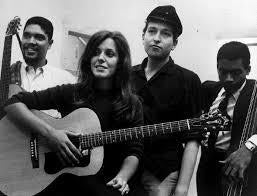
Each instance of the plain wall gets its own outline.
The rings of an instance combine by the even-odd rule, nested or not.
[[[256,19],[257,13],[256,14],[257,0],[217,0],[213,1],[199,0],[175,0],[171,1],[163,0],[110,0],[106,1],[102,0],[76,0],[72,1],[66,0],[46,0],[42,1],[36,0],[11,1],[7,0],[0,0],[0,43],[3,43],[5,30],[9,21],[15,16],[19,16],[23,25],[28,18],[32,16],[39,15],[49,18],[54,23],[54,43],[47,56],[52,65],[62,67],[63,40],[68,29],[73,30],[87,34],[91,34],[98,30],[102,29],[119,30],[125,35],[129,42],[131,49],[133,64],[140,63],[145,56],[146,56],[142,45],[142,31],[146,17],[151,10],[158,5],[171,4],[175,6],[183,24],[183,33],[179,39],[178,46],[171,55],[177,63],[196,72],[200,76],[201,80],[212,79],[217,79],[216,68],[216,55],[218,47],[218,40],[226,38],[234,39],[249,37],[256,37],[257,33]],[[17,61],[20,57],[20,51],[15,37],[13,46],[12,61]],[[0,58],[2,55],[3,44],[0,44]],[[23,29],[20,29],[20,36],[21,34]]]

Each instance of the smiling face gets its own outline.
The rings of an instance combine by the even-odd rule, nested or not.
[[[169,25],[159,22],[149,22],[146,31],[143,35],[143,44],[146,52],[150,58],[167,58],[169,55],[171,50],[175,49],[176,43],[174,42],[172,29]]]
[[[97,48],[95,52],[95,53],[91,59],[91,70],[93,74],[96,78],[109,79],[113,76],[117,68],[119,57],[115,42],[110,38],[108,38],[102,42]]]
[[[48,49],[51,47],[52,41],[53,40],[49,40],[47,35],[38,24],[29,24],[24,30],[22,38],[22,47],[24,55],[25,60],[28,64],[32,64],[39,63],[45,61],[46,54]]]

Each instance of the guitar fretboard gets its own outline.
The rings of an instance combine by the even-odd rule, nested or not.
[[[7,99],[8,97],[9,86],[11,78],[10,77],[10,71],[11,53],[12,39],[12,35],[7,35],[5,38],[3,53],[2,62],[1,74],[0,89],[0,106],[2,106]]]
[[[185,120],[162,123],[158,124],[148,125],[131,128],[122,129],[111,131],[101,132],[90,134],[82,135],[80,138],[80,142],[82,149],[86,149],[87,148],[101,146],[107,144],[115,143],[119,143],[127,141],[143,139],[143,138],[150,137],[165,135],[167,135],[178,132],[191,130],[190,129],[190,125],[193,121],[197,121],[198,120],[191,119],[187,119]]]

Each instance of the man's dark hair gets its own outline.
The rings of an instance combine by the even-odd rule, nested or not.
[[[218,52],[217,57],[217,62],[222,59],[233,60],[242,59],[242,61],[244,68],[248,69],[250,66],[250,53],[249,49],[247,45],[243,43],[235,41],[231,41],[231,42],[226,43],[223,45],[221,47]]]
[[[174,42],[178,40],[179,35],[178,34],[173,28],[171,25],[173,37],[173,40]],[[157,23],[161,21],[155,20],[150,20],[148,21],[147,22],[146,20],[145,25],[143,29],[143,34],[146,32],[149,22],[157,22]]]
[[[145,33],[147,29],[149,22],[161,22],[168,25],[172,28],[173,38],[174,41],[177,41],[177,38],[182,34],[183,28],[181,22],[177,13],[175,7],[174,7],[170,5],[166,5],[162,6],[159,6],[153,9],[147,17],[145,26],[143,30],[143,33]]]
[[[35,24],[40,26],[47,35],[49,40],[52,40],[53,32],[53,26],[51,22],[47,19],[43,17],[39,16],[34,16],[36,17],[30,17],[32,18],[28,19],[24,27],[24,31],[25,29],[28,25]]]

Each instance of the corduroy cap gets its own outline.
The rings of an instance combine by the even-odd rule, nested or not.
[[[166,6],[159,6],[152,10],[149,15],[148,15],[146,20],[147,22],[151,21],[155,21],[156,20],[161,21],[169,25],[171,25],[178,37],[179,36],[182,34],[182,30],[183,28],[180,20],[177,14],[176,10],[173,6],[169,5],[164,5]]]

